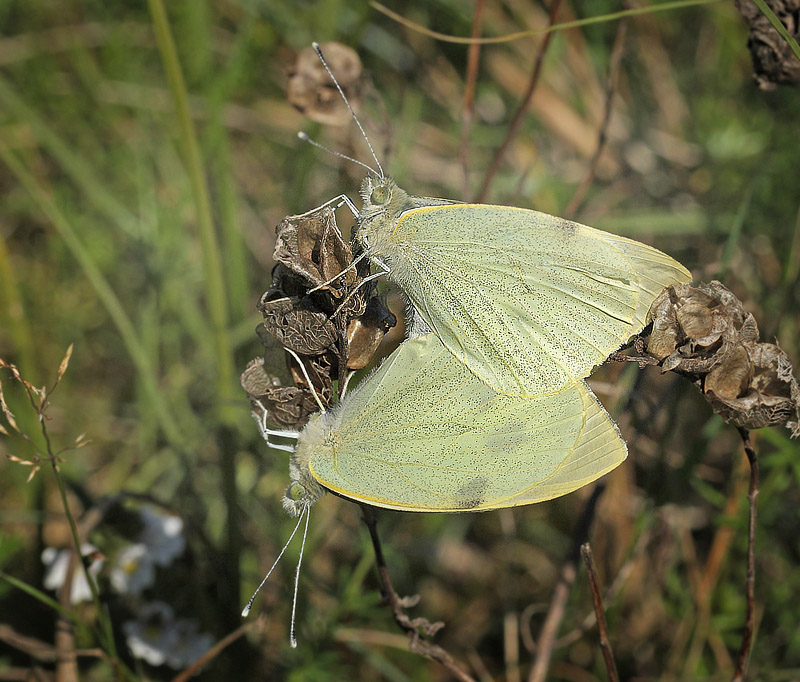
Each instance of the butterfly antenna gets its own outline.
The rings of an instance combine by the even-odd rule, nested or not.
[[[300,357],[292,350],[288,348],[284,349],[291,354],[294,359],[298,362],[303,375],[312,393],[314,398],[323,414],[326,410],[320,399],[308,374],[304,364]]]
[[[363,137],[380,172],[379,176],[382,181],[385,177],[383,169],[358,117],[354,111],[342,88],[332,72],[322,53],[320,46],[317,42],[313,42],[312,45],[318,57],[335,85],[358,127]]]
[[[316,141],[303,131],[297,133],[298,138],[308,143],[333,155],[354,163],[366,169],[380,178],[383,177],[370,166],[354,158],[332,149]]]
[[[298,530],[303,518],[303,514],[307,513],[309,507],[306,507],[301,514],[295,527],[287,541],[273,564],[251,597],[241,613],[242,617],[247,617],[252,607],[254,600],[272,573],[294,537]],[[291,619],[294,620],[294,614]]]
[[[290,646],[296,649],[297,643],[295,632],[295,618],[299,581],[300,570],[306,541],[310,517],[310,507],[306,506],[303,513],[306,515],[306,523],[304,528],[304,532],[301,545],[300,554],[297,565],[291,617],[290,636]]]

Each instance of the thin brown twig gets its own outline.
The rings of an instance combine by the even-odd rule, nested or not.
[[[462,119],[460,149],[460,158],[463,176],[462,200],[469,201],[469,131],[474,115],[475,92],[480,52],[480,44],[476,42],[471,44],[468,51],[467,72],[464,95],[464,102],[462,110]],[[480,34],[485,0],[477,0],[473,18],[472,37],[477,38]]]
[[[18,633],[11,627],[5,624],[0,624],[0,640],[9,646],[20,651],[37,660],[46,663],[57,662],[59,655],[58,650],[52,645],[36,638]],[[99,648],[75,649],[75,657],[101,658],[108,661],[109,657],[106,652]]]
[[[217,656],[226,648],[252,630],[264,631],[266,626],[266,620],[264,616],[259,616],[256,620],[242,625],[224,637],[193,663],[172,679],[171,682],[185,682],[193,676],[204,666],[210,661]]]
[[[607,604],[614,602],[619,595],[625,583],[652,537],[652,530],[648,529],[639,537],[631,554],[617,573],[611,585],[606,589],[603,601]],[[593,609],[578,626],[558,639],[555,644],[555,648],[559,649],[570,645],[579,639],[596,624],[596,615]]]
[[[66,617],[59,614],[56,621],[55,628],[56,672],[56,679],[60,682],[75,682],[79,681],[75,636],[73,623]],[[65,605],[62,597],[61,604],[67,608],[71,607],[68,598]],[[68,569],[67,578],[71,580],[72,574]],[[74,567],[74,559],[69,561]]]
[[[750,474],[748,495],[749,507],[749,523],[747,573],[745,586],[746,598],[746,613],[745,626],[733,676],[733,682],[742,682],[747,668],[754,631],[755,609],[755,538],[757,518],[758,474],[758,461],[757,454],[751,442],[749,430],[743,427],[738,428],[750,466]]]
[[[592,593],[601,649],[608,676],[609,682],[619,682],[619,676],[614,659],[613,652],[608,634],[603,601],[595,567],[590,543],[586,542],[581,547],[581,553],[586,569]]]
[[[577,212],[585,198],[586,194],[594,179],[600,158],[607,142],[607,137],[612,111],[612,105],[618,79],[619,68],[624,52],[624,48],[627,29],[627,21],[621,20],[618,25],[610,59],[609,72],[606,88],[606,94],[603,119],[598,134],[597,146],[590,162],[586,175],[581,183],[576,189],[564,212],[564,217],[569,218],[573,217]]]
[[[537,647],[537,655],[529,675],[528,682],[541,682],[545,680],[551,659],[558,628],[563,618],[567,598],[576,574],[576,564],[574,559],[570,559],[563,565],[559,581],[554,590],[549,610],[541,631]]]
[[[528,682],[544,682],[548,670],[559,627],[564,615],[567,597],[576,575],[576,567],[581,545],[586,541],[595,512],[597,503],[605,488],[605,483],[598,483],[585,505],[575,530],[573,541],[573,545],[561,570],[559,581],[554,589],[548,612],[541,630],[537,647],[537,654],[529,674]]]
[[[633,356],[625,355],[616,351],[608,356],[607,361],[616,362],[636,362],[641,370],[648,366],[660,365],[660,361],[651,356]]]
[[[527,113],[534,93],[541,75],[544,58],[550,44],[553,32],[546,34],[541,43],[537,52],[532,73],[525,93],[515,114],[508,128],[505,139],[496,152],[476,199],[478,203],[485,201],[492,182],[500,167],[511,143],[516,136]],[[560,4],[560,0],[552,0],[548,21],[548,28],[555,24],[555,20]]]
[[[406,614],[404,609],[415,605],[420,600],[418,596],[400,597],[393,587],[377,530],[377,521],[374,509],[367,505],[361,505],[363,520],[369,531],[375,554],[376,564],[383,589],[384,596],[390,605],[396,623],[409,637],[411,651],[439,662],[453,674],[460,682],[475,682],[474,678],[464,671],[450,654],[443,648],[427,640],[422,639],[421,635],[432,636],[445,625],[441,622],[432,623],[423,617],[411,618]]]

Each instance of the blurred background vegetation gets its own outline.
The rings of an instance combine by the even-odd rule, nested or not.
[[[70,364],[47,409],[47,431],[57,452],[85,433],[90,445],[60,454],[69,505],[106,561],[99,574],[102,611],[88,602],[74,605],[76,619],[93,629],[110,622],[113,637],[77,628],[79,649],[117,642],[124,670],[91,656],[79,659],[83,679],[170,679],[186,662],[131,656],[129,623],[158,599],[207,646],[241,626],[241,608],[292,530],[279,501],[287,483],[287,457],[261,442],[237,375],[261,352],[255,303],[270,281],[274,227],[284,215],[307,210],[344,191],[354,197],[362,170],[297,140],[297,130],[366,161],[368,155],[352,123],[328,127],[309,121],[286,100],[288,71],[311,41],[341,41],[357,51],[371,80],[356,103],[385,166],[410,192],[455,198],[474,197],[526,88],[541,37],[527,38],[482,48],[464,183],[461,145],[467,47],[434,40],[397,24],[364,2],[252,0],[95,0],[4,0],[0,12],[0,353],[37,386],[51,385],[68,345],[75,344]],[[785,87],[766,93],[753,86],[746,28],[732,3],[721,2],[630,18],[603,152],[577,220],[656,245],[692,268],[696,281],[723,280],[756,316],[765,341],[777,338],[790,357],[800,362],[797,284],[800,267],[800,91]],[[632,455],[609,479],[591,535],[602,583],[610,587],[609,628],[622,679],[672,680],[729,679],[744,623],[747,521],[746,466],[737,432],[714,416],[694,387],[633,367],[607,366],[591,382],[624,431]],[[379,514],[387,559],[398,592],[423,597],[412,613],[447,623],[436,639],[481,680],[522,680],[587,490],[542,505],[482,514]],[[379,596],[371,546],[355,505],[329,495],[313,511],[300,582],[297,650],[288,647],[289,614],[299,543],[290,547],[256,603],[248,631],[215,657],[196,679],[448,680],[445,669],[412,653]],[[613,21],[555,33],[531,105],[486,198],[560,214],[587,175],[602,124],[609,65],[618,24]],[[757,554],[757,633],[750,667],[752,680],[800,680],[798,447],[783,429],[754,433],[762,469]],[[46,595],[45,547],[70,547],[70,535],[54,474],[47,465],[28,483],[31,468],[5,459],[0,465],[0,569]],[[53,645],[57,612],[37,594],[0,579],[0,679],[25,679],[27,668],[54,669],[18,643],[22,635]],[[182,544],[162,561],[144,590],[125,590],[109,576],[131,538],[142,537],[141,508],[180,515]],[[549,679],[581,681],[606,678],[594,630],[576,631],[593,610],[585,576],[579,571],[560,632]],[[389,6],[430,29],[465,37],[472,31],[474,4],[448,0],[393,2]],[[489,37],[547,25],[547,10],[536,0],[486,3],[481,32]],[[22,429],[42,448],[37,418],[18,387],[4,381],[5,396]],[[561,2],[558,22],[619,11],[622,3],[599,0],[591,3]],[[31,458],[36,447],[13,433],[0,441],[0,453]],[[276,348],[267,358],[276,373],[286,372]],[[130,578],[145,563],[123,566]]]

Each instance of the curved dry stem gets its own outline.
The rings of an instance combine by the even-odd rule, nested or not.
[[[450,654],[443,648],[423,638],[422,635],[431,636],[445,626],[443,622],[430,622],[425,617],[410,618],[404,609],[416,604],[419,600],[418,596],[400,597],[394,589],[385,560],[377,528],[377,520],[374,508],[367,505],[361,505],[363,520],[369,531],[375,553],[376,563],[383,590],[383,595],[391,607],[395,622],[409,636],[410,642],[409,647],[412,652],[435,660],[441,664],[461,682],[475,682],[474,678],[464,671]]]
[[[750,466],[750,474],[748,495],[749,507],[749,521],[747,575],[745,584],[746,600],[746,611],[745,626],[733,676],[733,682],[741,682],[744,678],[749,658],[753,638],[755,615],[755,600],[754,596],[755,584],[755,537],[757,521],[758,471],[758,461],[757,454],[751,442],[749,429],[738,427],[739,431]]]
[[[586,541],[590,527],[594,517],[598,501],[605,489],[605,483],[599,483],[595,488],[586,503],[575,529],[572,547],[562,567],[559,580],[554,590],[546,618],[541,630],[537,646],[537,654],[528,677],[528,682],[544,682],[550,666],[550,662],[555,645],[559,627],[564,616],[567,598],[576,575],[576,567],[581,545]]]

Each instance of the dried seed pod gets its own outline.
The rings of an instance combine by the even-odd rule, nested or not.
[[[352,118],[346,105],[324,68],[313,47],[308,47],[299,53],[295,63],[289,73],[288,91],[287,96],[290,103],[311,120],[324,124],[341,126],[351,123]],[[357,110],[361,100],[365,82],[362,65],[359,56],[352,48],[337,42],[328,42],[321,45],[329,66],[336,74],[337,79],[351,105]]]
[[[256,330],[266,346],[270,347],[275,342],[301,356],[302,368],[296,359],[287,353],[287,363],[295,386],[290,388],[270,384],[261,359],[255,359],[241,377],[257,414],[266,411],[268,421],[276,425],[297,428],[304,424],[309,414],[319,409],[314,394],[326,408],[333,404],[334,382],[342,387],[348,369],[359,369],[369,364],[386,330],[396,324],[396,319],[378,298],[369,296],[373,286],[360,286],[369,267],[365,260],[354,269],[351,246],[342,239],[331,206],[307,214],[285,218],[276,229],[277,238],[274,256],[278,262],[273,271],[272,287],[261,296],[258,306],[265,320]],[[310,289],[318,286],[319,290],[309,294]]]
[[[737,345],[727,354],[722,362],[714,367],[705,378],[704,385],[704,391],[724,400],[733,400],[744,394],[753,378],[753,364],[743,345]]]
[[[360,369],[368,365],[387,331],[396,325],[397,319],[377,297],[371,297],[368,302],[364,313],[359,317],[352,319],[348,325],[347,332],[348,354],[348,369],[353,370]]]
[[[647,340],[646,349],[648,353],[659,361],[663,361],[675,351],[681,342],[682,334],[676,315],[676,308],[670,297],[668,288],[652,303],[650,314],[652,321],[652,330]]]
[[[286,362],[295,384],[299,387],[312,389],[325,407],[330,407],[333,403],[333,380],[338,377],[338,371],[333,354],[324,354],[312,356],[301,356],[305,372],[294,357],[287,355]],[[311,383],[310,388],[304,374],[308,374]]]
[[[718,281],[695,286],[684,284],[668,287],[654,302],[650,311],[653,321],[653,330],[647,344],[648,353],[660,360],[663,371],[676,371],[693,381],[703,392],[714,410],[727,420],[741,427],[754,428],[778,424],[785,424],[795,437],[800,435],[800,392],[789,358],[777,345],[758,342],[759,333],[755,318],[744,310],[742,303]]]
[[[753,1],[747,0],[736,0],[735,4],[750,28],[750,32],[747,45],[752,57],[755,81],[762,90],[773,90],[780,84],[800,86],[800,62],[793,52],[791,47],[775,29],[769,20]],[[796,40],[800,41],[800,0],[765,0],[767,4],[788,31]]]
[[[241,384],[251,401],[254,411],[259,412],[266,409],[268,422],[278,427],[291,428],[299,428],[307,421],[308,417],[319,409],[317,404],[309,390],[295,387],[287,387],[281,386],[278,379],[269,375],[264,368],[264,357],[259,357],[250,361],[241,377]]]
[[[691,338],[699,339],[711,334],[713,327],[713,319],[712,312],[709,306],[698,303],[688,303],[676,310],[677,320],[686,335]]]
[[[322,353],[334,345],[338,336],[336,327],[327,314],[315,306],[310,297],[283,297],[272,300],[265,300],[263,296],[258,307],[264,317],[263,328],[284,347],[304,355],[313,355]]]
[[[350,245],[343,240],[335,220],[335,215],[332,207],[325,207],[309,215],[287,217],[276,227],[276,244],[273,257],[288,269],[304,278],[312,287],[321,286],[323,291],[328,291],[335,299],[340,299],[356,288],[361,279],[360,275],[355,268],[346,270],[353,260],[353,255]],[[330,284],[324,284],[341,273],[345,273]],[[276,287],[275,280],[272,288]]]

